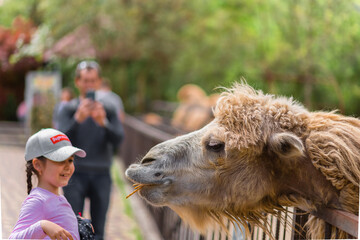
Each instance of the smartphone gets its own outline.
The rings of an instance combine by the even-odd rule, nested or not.
[[[95,91],[91,90],[89,90],[88,92],[87,90],[86,97],[86,98],[91,99],[93,102],[95,99]]]

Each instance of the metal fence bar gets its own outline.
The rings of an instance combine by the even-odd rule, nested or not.
[[[291,239],[298,240],[307,238],[306,237],[306,232],[304,228],[304,226],[308,218],[308,213],[305,211],[295,208],[294,211],[294,217],[293,226],[294,232],[293,230]]]

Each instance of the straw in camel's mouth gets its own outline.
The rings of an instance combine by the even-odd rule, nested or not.
[[[134,185],[133,183],[134,189],[134,191],[130,193],[130,194],[126,196],[126,199],[133,195],[134,194],[145,186],[146,184],[135,183]]]
[[[134,191],[127,195],[126,198],[126,199],[128,198],[143,188],[143,187],[148,186],[154,186],[159,184],[149,184],[139,183],[135,183],[133,184],[134,190]]]
[[[128,198],[140,190],[144,187],[147,186],[158,186],[163,185],[167,186],[171,184],[173,182],[172,179],[168,178],[167,178],[162,181],[158,181],[154,183],[139,183],[135,182],[133,185],[134,189],[134,191],[130,193],[130,194],[126,196],[126,200]]]

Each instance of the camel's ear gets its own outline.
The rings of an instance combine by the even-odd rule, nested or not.
[[[269,150],[281,157],[291,158],[294,157],[299,157],[304,155],[304,146],[300,138],[297,136],[291,133],[286,132],[284,133],[276,133],[271,136],[269,140]]]

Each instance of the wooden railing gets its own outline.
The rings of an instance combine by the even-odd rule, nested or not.
[[[323,209],[319,209],[315,212],[310,212],[314,215],[320,218],[325,220],[327,223],[325,230],[325,236],[329,236],[330,233],[331,235],[331,226],[334,226],[348,233],[352,236],[357,237],[358,235],[358,216],[355,215],[344,211],[334,209],[322,208]]]
[[[161,142],[165,141],[174,137],[174,135],[169,134],[146,124],[134,117],[127,115],[124,123],[125,139],[120,150],[120,154],[126,166],[138,161],[155,145]],[[242,231],[234,231],[232,225],[229,225],[231,236],[227,236],[221,230],[217,229],[204,236],[189,229],[173,211],[168,208],[157,208],[155,209],[148,205],[149,208],[164,239],[169,240],[202,240],[243,239],[242,236],[238,236]],[[357,239],[358,233],[358,216],[353,214],[338,210],[322,208],[312,214],[326,221],[325,234],[326,239],[330,238],[332,225],[346,232]],[[294,215],[289,217],[294,222],[292,226],[283,226],[281,222],[273,216],[269,216],[269,224],[276,239],[304,239],[306,235],[305,231],[303,227],[308,215],[306,209],[294,209]],[[268,239],[261,229],[256,228],[253,232],[251,239]]]

